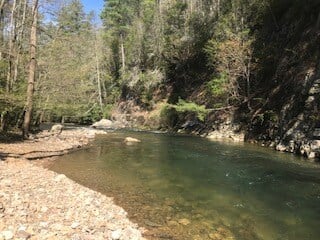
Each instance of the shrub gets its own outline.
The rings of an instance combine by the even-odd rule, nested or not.
[[[181,113],[188,112],[194,112],[199,120],[203,122],[208,112],[204,105],[199,105],[193,102],[188,102],[184,100],[180,99],[179,100],[177,104],[178,105],[173,105],[177,112]]]
[[[198,120],[203,121],[204,121],[206,116],[208,112],[204,105],[199,105],[193,102],[188,102],[184,100],[180,99],[179,100],[177,104],[166,104],[162,107],[160,115],[161,122],[164,127],[167,127],[172,128],[178,123],[179,119],[179,114],[190,113],[194,113],[198,119]]]

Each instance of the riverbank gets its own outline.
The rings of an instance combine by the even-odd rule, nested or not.
[[[126,212],[120,207],[115,205],[112,199],[78,184],[64,176],[48,170],[39,165],[39,161],[27,161],[29,160],[42,159],[46,160],[50,157],[58,156],[82,147],[88,144],[95,135],[105,133],[99,130],[81,129],[64,130],[61,134],[54,134],[44,131],[34,136],[32,140],[12,142],[7,144],[1,142],[0,147],[1,158],[0,167],[0,239],[100,239],[142,239],[142,229],[128,220]]]

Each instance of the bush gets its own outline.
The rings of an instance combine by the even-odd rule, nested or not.
[[[228,94],[226,87],[227,81],[228,83],[227,75],[225,74],[220,74],[219,76],[214,78],[210,81],[207,84],[207,88],[209,92],[213,97],[218,98],[224,97],[226,98]]]
[[[106,119],[110,119],[111,117],[113,106],[113,104],[108,104],[104,107],[103,112],[103,118]]]
[[[196,114],[197,118],[201,121],[205,121],[204,120],[208,112],[204,105],[199,105],[195,103],[191,102],[188,102],[181,99],[180,98],[177,105],[173,105],[177,112],[182,113],[188,112],[192,112]]]
[[[197,119],[203,122],[208,112],[204,105],[199,105],[193,102],[188,102],[184,100],[180,99],[179,100],[177,104],[166,104],[162,107],[160,115],[161,123],[162,126],[165,127],[174,128],[177,124],[179,121],[179,116],[182,118],[180,115],[187,113],[193,113],[196,115]]]
[[[175,127],[178,122],[178,114],[175,108],[170,104],[166,104],[161,108],[160,115],[160,125],[165,128],[169,128],[170,129]]]

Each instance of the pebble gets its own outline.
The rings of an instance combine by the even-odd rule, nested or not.
[[[77,222],[73,222],[71,226],[72,229],[74,229],[78,228],[80,224]]]
[[[23,230],[19,230],[16,235],[15,237],[22,240],[26,240],[31,238],[31,234]]]
[[[113,240],[117,240],[121,238],[122,232],[121,230],[115,230],[117,231],[113,231],[111,235],[111,237]]]
[[[13,235],[12,231],[4,231],[1,233],[4,239],[7,240],[13,239],[14,235]]]

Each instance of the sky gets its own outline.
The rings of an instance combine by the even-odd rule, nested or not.
[[[104,2],[104,0],[82,0],[82,2],[84,6],[86,12],[89,12],[93,10],[95,11],[97,15],[99,15],[102,9]]]

